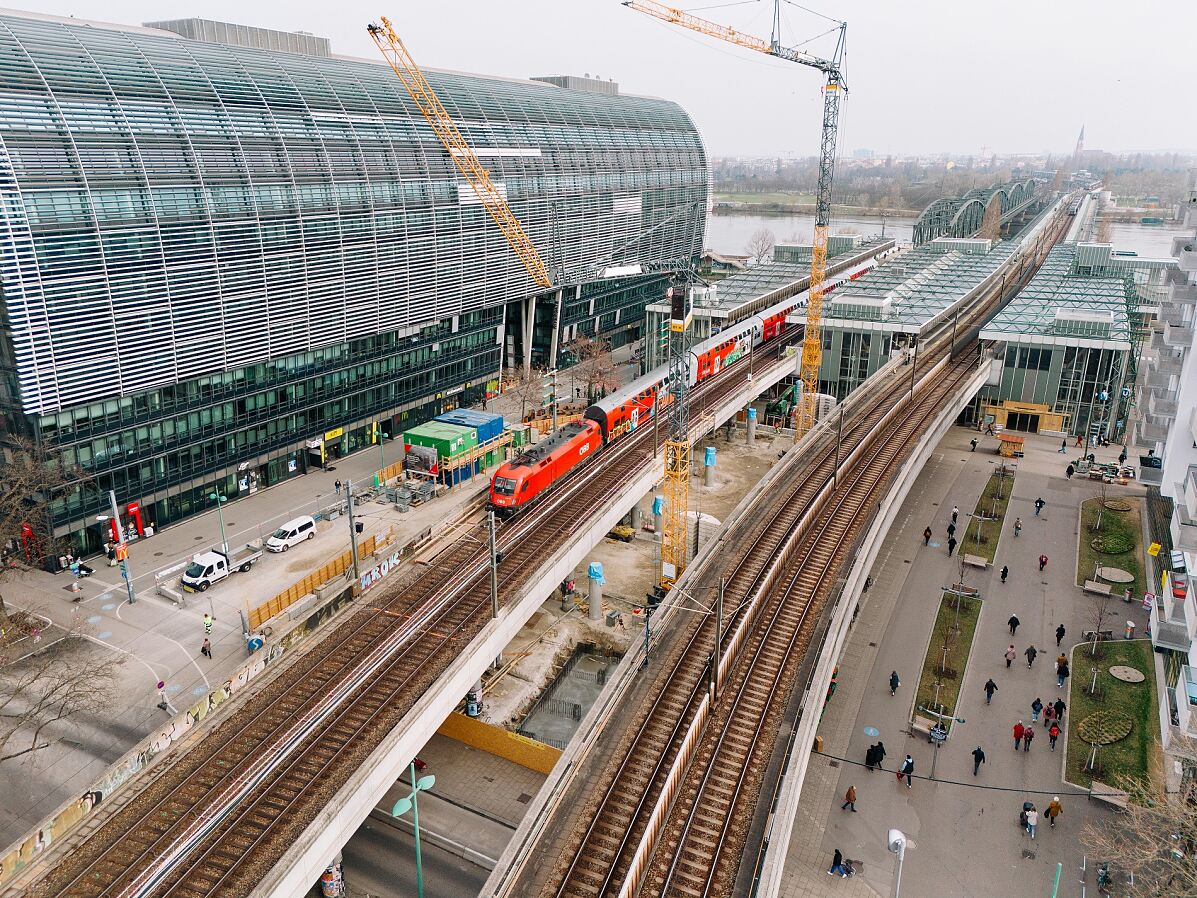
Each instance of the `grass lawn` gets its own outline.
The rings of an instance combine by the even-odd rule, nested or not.
[[[1081,522],[1077,560],[1077,586],[1092,578],[1096,565],[1120,568],[1136,576],[1132,585],[1136,602],[1147,589],[1142,547],[1142,505],[1140,500],[1126,497],[1110,497],[1108,501],[1130,505],[1129,510],[1121,511],[1107,507],[1102,515],[1102,528],[1099,533],[1093,530],[1101,498],[1086,500],[1081,507]],[[1122,544],[1113,548],[1128,547],[1119,552],[1101,552],[1093,546],[1094,537],[1101,537],[1108,543],[1116,542]],[[1117,596],[1125,589],[1125,585],[1113,584],[1112,593]]]
[[[766,204],[812,204],[816,200],[813,196],[805,193],[785,192],[746,193],[734,192],[730,193],[715,193],[714,202],[732,202]]]
[[[991,563],[994,561],[1001,531],[1013,486],[1014,476],[1012,470],[1001,478],[996,473],[991,476],[974,510],[974,518],[965,518],[966,530],[959,539],[958,554],[962,556],[968,554],[984,557]],[[975,517],[994,518],[992,520],[984,520],[979,527]]]
[[[1102,699],[1096,700],[1087,694],[1095,663],[1087,644],[1077,646],[1072,652],[1068,705],[1066,713],[1068,751],[1066,780],[1087,787],[1094,778],[1108,785],[1118,785],[1121,777],[1150,777],[1159,767],[1158,720],[1154,670],[1150,642],[1146,640],[1114,641],[1099,643],[1096,664],[1099,670],[1098,686]],[[1091,747],[1076,731],[1084,720],[1098,710],[1117,710],[1129,715],[1134,723],[1130,735],[1114,743],[1100,747],[1098,753],[1099,770],[1096,776],[1084,770]],[[1120,664],[1133,667],[1146,674],[1146,681],[1136,684],[1124,683],[1109,675],[1109,667]]]
[[[942,705],[945,713],[955,713],[962,682],[982,604],[979,598],[960,597],[959,615],[956,610],[956,596],[944,592],[919,679],[915,714],[920,714],[919,707],[936,708],[936,681],[940,681],[938,703]],[[946,637],[950,637],[945,671],[940,674],[944,645]]]

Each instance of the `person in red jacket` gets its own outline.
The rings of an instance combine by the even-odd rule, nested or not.
[[[1017,752],[1021,746],[1021,743],[1026,729],[1021,719],[1013,728],[1014,746]]]

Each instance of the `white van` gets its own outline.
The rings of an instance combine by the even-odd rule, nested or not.
[[[305,540],[314,538],[316,534],[315,520],[310,516],[302,516],[284,524],[272,534],[266,542],[266,548],[273,552],[283,552]]]

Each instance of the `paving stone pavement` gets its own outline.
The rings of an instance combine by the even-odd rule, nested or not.
[[[973,431],[954,427],[929,460],[886,539],[871,574],[873,579],[840,661],[837,692],[825,710],[820,730],[828,757],[814,757],[807,774],[780,895],[784,898],[815,898],[833,894],[864,898],[893,895],[897,858],[885,848],[887,828],[898,827],[909,837],[902,883],[903,896],[976,896],[1050,894],[1057,863],[1063,864],[1059,896],[1081,895],[1079,831],[1087,820],[1103,819],[1107,811],[1062,784],[1063,742],[1051,753],[1041,721],[1030,751],[1014,753],[1011,726],[1030,719],[1030,704],[1037,694],[1047,703],[1060,695],[1054,679],[1055,627],[1062,621],[1067,629],[1065,648],[1079,640],[1090,605],[1074,582],[1079,502],[1097,492],[1088,482],[1065,480],[1058,440],[1029,435],[994,566],[985,571],[971,571],[966,582],[981,589],[983,605],[957,714],[964,719],[935,760],[937,782],[928,781],[934,753],[925,736],[908,734],[908,720],[942,585],[956,581],[960,569],[941,543],[953,503],[965,515],[972,510],[996,459],[986,438],[975,454],[968,450]],[[1043,809],[1054,794],[1060,796],[1065,810],[1055,831],[1043,822],[1033,843],[1018,827],[1018,812],[1024,799]],[[841,880],[826,875],[835,848],[861,863],[859,875]],[[885,772],[869,772],[862,765],[865,749],[879,737],[886,745]],[[1010,641],[1006,622],[1013,611],[1022,621],[1014,642],[1020,657],[1008,671],[1001,656]],[[896,781],[894,771],[907,752],[914,757],[916,778],[910,791]],[[847,786],[856,786],[858,814],[840,810]],[[974,781],[971,752],[980,743],[988,758]],[[1021,653],[1031,642],[1044,652],[1029,670]],[[991,675],[1000,688],[987,708],[982,685]],[[895,698],[888,693],[889,671],[898,670],[902,683]],[[1049,503],[1037,519],[1032,502],[1041,494]],[[1146,616],[1136,607],[1127,614],[1142,629]],[[1004,563],[1012,568],[1008,584],[1002,584],[997,572]],[[1049,556],[1048,569],[1040,574],[1036,560],[1041,551]],[[1013,536],[1013,520],[1020,515],[1025,525],[1020,538]],[[936,535],[925,548],[921,532],[929,523]],[[1104,450],[1115,458],[1120,447]]]

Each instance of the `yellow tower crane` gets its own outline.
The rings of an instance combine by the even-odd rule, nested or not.
[[[494,221],[537,286],[550,290],[555,285],[540,255],[477,155],[460,132],[404,44],[398,36],[388,18],[382,17],[380,23],[367,25],[370,35],[435,133],[466,182]]]
[[[773,33],[769,41],[708,20],[652,0],[625,0],[623,5],[661,20],[743,47],[791,62],[816,68],[824,73],[824,105],[809,294],[801,362],[802,397],[796,419],[796,440],[814,425],[822,344],[821,334],[823,286],[826,277],[827,247],[840,101],[847,88],[842,69],[847,23],[837,21],[838,35],[835,52],[829,60],[781,45],[779,30],[779,0],[774,0]]]

